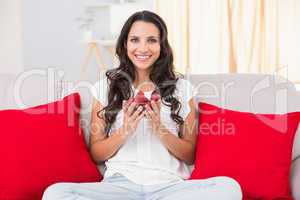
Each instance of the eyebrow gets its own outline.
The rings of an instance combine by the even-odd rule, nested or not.
[[[150,39],[155,38],[155,39],[159,39],[159,37],[157,36],[149,36],[146,38]],[[128,37],[130,38],[139,38],[139,36],[132,35],[130,36]]]

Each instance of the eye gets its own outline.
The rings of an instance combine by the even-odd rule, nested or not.
[[[157,41],[157,39],[152,38],[148,40],[150,43],[156,43]]]
[[[139,41],[138,40],[137,38],[134,38],[130,39],[130,43],[131,42],[135,43]]]

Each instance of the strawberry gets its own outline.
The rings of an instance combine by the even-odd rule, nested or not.
[[[160,100],[161,97],[158,91],[156,91],[156,90],[152,92],[151,96],[151,100],[155,101],[155,102],[159,100]]]
[[[134,100],[134,102],[140,105],[144,105],[148,103],[149,100],[147,99],[142,91],[139,91],[135,97]]]
[[[155,102],[159,100],[161,98],[160,94],[156,91],[153,91],[151,95],[151,99],[150,100],[145,97],[144,92],[141,91],[140,90],[134,98],[134,100],[133,100],[136,104],[141,105],[144,107],[146,104],[151,107],[151,101],[155,101]]]

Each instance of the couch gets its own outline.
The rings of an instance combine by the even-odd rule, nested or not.
[[[192,75],[185,77],[192,82],[195,88],[196,101],[203,101],[224,107],[229,109],[257,113],[282,113],[296,111],[300,111],[300,93],[296,91],[295,86],[290,82],[280,77],[271,75],[245,74],[217,74],[213,75]],[[85,131],[85,133],[89,132],[90,111],[92,98],[90,88],[94,81],[93,80],[77,81],[69,81],[54,73],[22,73],[18,75],[8,74],[0,74],[0,110],[15,108],[19,109],[49,102],[56,100],[73,91],[80,92],[82,106],[81,111],[81,124]],[[290,177],[291,188],[294,199],[300,200],[300,128],[298,128],[293,146],[292,169]],[[85,134],[85,140],[88,144],[88,134]],[[101,165],[98,169],[102,170]]]

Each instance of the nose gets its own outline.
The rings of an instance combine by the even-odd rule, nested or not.
[[[142,53],[144,53],[148,51],[148,44],[145,42],[140,42],[139,46],[138,47],[138,51]]]

